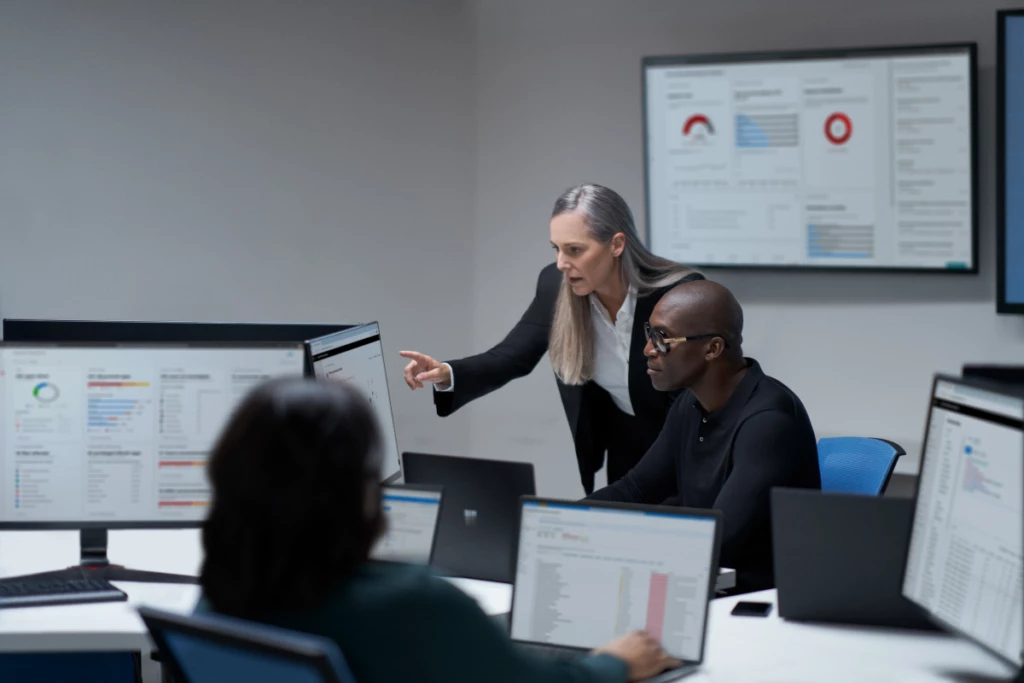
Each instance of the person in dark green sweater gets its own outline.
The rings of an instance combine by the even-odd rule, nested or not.
[[[202,533],[205,555],[200,581],[204,595],[196,611],[218,613],[325,636],[337,642],[358,683],[380,683],[407,680],[442,683],[619,683],[643,679],[679,665],[648,635],[638,631],[616,640],[575,661],[543,658],[521,649],[464,593],[422,567],[374,562],[367,557],[385,527],[379,488],[381,449],[378,427],[363,395],[339,382],[290,379],[273,381],[254,390],[241,405],[216,444],[207,469],[214,498]]]

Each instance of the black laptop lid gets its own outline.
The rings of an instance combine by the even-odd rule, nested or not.
[[[900,593],[914,504],[912,499],[830,493],[801,489],[772,489],[772,517],[775,573],[780,616],[789,619],[936,630],[929,620]]]
[[[436,567],[455,576],[509,583],[512,579],[512,560],[516,538],[519,496],[535,494],[534,472],[532,464],[416,453],[403,453],[404,480],[411,484],[431,484],[444,486],[445,497],[432,563]]]

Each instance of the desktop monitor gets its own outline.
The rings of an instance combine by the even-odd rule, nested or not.
[[[644,58],[642,64],[648,247],[658,255],[695,266],[748,268],[978,273],[978,235],[976,44],[953,44]]]
[[[1022,593],[1022,550],[1024,546],[1024,393],[1005,385],[938,375],[934,380],[926,428],[916,502],[901,593],[924,610],[930,618],[946,628],[971,639],[1013,665],[1021,667],[1024,641],[1024,597]]]
[[[105,564],[105,535],[109,528],[184,528],[201,526],[211,498],[205,468],[208,455],[233,410],[253,387],[272,377],[303,375],[303,347],[301,343],[209,345],[117,345],[25,344],[0,342],[0,529],[69,529],[100,530],[103,544],[88,563]],[[89,547],[101,541],[89,535]]]
[[[997,312],[1024,314],[1024,194],[1020,191],[1024,184],[1024,10],[1000,11],[998,18],[996,151],[997,231]]]
[[[401,466],[387,379],[379,323],[372,322],[307,341],[306,346],[313,377],[341,381],[354,385],[370,403],[378,421],[385,448],[382,472],[386,484],[397,480],[400,474]]]
[[[3,319],[3,340],[9,342],[162,343],[258,343],[301,342],[348,328],[352,325],[335,323],[240,323],[204,322],[55,320],[36,319]]]

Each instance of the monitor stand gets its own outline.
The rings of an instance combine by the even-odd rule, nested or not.
[[[101,579],[111,581],[183,584],[197,584],[199,578],[192,576],[131,569],[110,563],[107,554],[108,529],[103,528],[80,529],[80,564],[65,569],[0,579],[0,583],[9,582],[82,579]]]

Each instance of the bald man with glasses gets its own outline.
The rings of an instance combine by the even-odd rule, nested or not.
[[[820,489],[816,441],[811,423],[799,398],[787,386],[765,374],[758,363],[742,354],[743,311],[731,292],[720,284],[705,280],[678,285],[663,296],[645,325],[647,370],[655,390],[681,392],[669,413],[660,435],[638,464],[619,481],[590,495],[590,499],[656,504],[669,500],[681,506],[720,509],[725,519],[720,564],[737,569],[737,593],[774,587],[770,514],[770,488],[780,486]]]

